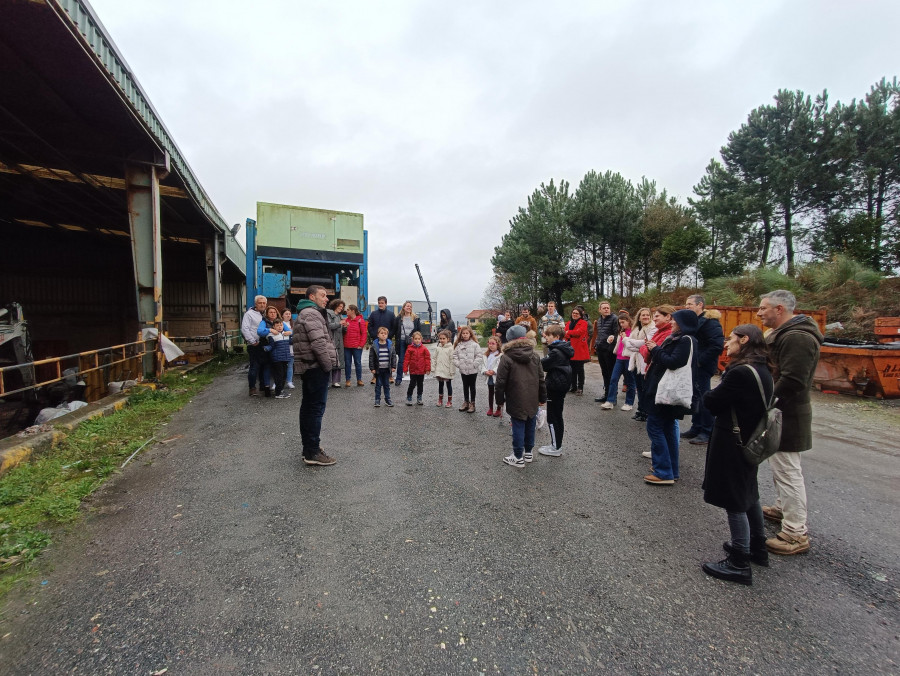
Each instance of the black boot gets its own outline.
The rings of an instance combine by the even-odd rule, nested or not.
[[[747,556],[741,552],[734,552],[725,559],[717,563],[705,563],[701,565],[704,572],[713,577],[727,581],[735,582],[746,585],[752,585],[752,572],[748,562]]]
[[[758,538],[751,537],[750,542],[750,546],[749,561],[759,566],[765,567],[769,567],[769,556],[764,537]],[[730,541],[723,542],[723,548],[726,553],[730,555],[735,551]]]

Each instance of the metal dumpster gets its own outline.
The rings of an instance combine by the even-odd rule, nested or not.
[[[831,390],[863,396],[873,396],[879,398],[900,398],[900,342],[889,344],[843,345],[826,342],[822,347],[819,362],[814,375],[814,383],[818,389],[826,391]]]

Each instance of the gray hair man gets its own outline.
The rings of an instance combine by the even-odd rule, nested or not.
[[[812,448],[812,412],[810,392],[823,338],[815,320],[803,314],[795,315],[796,299],[790,291],[776,290],[762,296],[757,314],[764,326],[771,330],[765,336],[774,370],[774,396],[778,398],[777,407],[782,410],[783,424],[780,448],[769,460],[776,491],[776,504],[762,507],[766,519],[780,523],[781,528],[776,537],[766,540],[767,549],[774,554],[791,555],[806,552],[810,547],[807,524],[807,496],[801,468],[800,453]]]
[[[301,434],[303,462],[309,465],[332,465],[337,461],[325,453],[320,446],[321,425],[326,406],[332,371],[338,365],[336,349],[332,341],[325,308],[328,301],[327,293],[324,287],[317,285],[307,287],[306,297],[297,304],[298,313],[294,324],[292,339],[294,350],[295,364],[302,380],[302,400],[299,413],[299,425]]]
[[[263,295],[257,295],[254,299],[254,306],[250,308],[244,313],[241,323],[241,332],[246,344],[249,361],[248,378],[250,396],[260,396],[257,387],[257,377],[260,381],[260,384],[265,385],[264,367],[267,362],[264,350],[257,332],[258,327],[262,320],[268,301],[267,297]]]

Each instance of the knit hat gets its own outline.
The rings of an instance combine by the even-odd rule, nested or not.
[[[505,321],[505,317],[503,314],[499,314],[497,318],[498,323],[504,321]]]
[[[522,338],[526,336],[527,329],[522,325],[516,325],[509,328],[506,333],[506,340],[510,341]]]
[[[693,310],[683,309],[675,312],[672,316],[673,320],[677,323],[682,333],[689,334],[693,334],[697,331],[699,324],[699,318]]]

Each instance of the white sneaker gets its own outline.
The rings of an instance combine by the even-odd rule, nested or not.
[[[649,451],[643,451],[641,455],[645,458],[652,458],[652,453]]]
[[[525,463],[529,463],[533,462],[533,453],[529,451],[525,451],[523,454],[523,459]]]
[[[293,382],[288,382],[284,385],[289,389],[295,389],[295,384],[294,386]]]
[[[281,394],[275,395],[274,399],[285,399],[290,398],[291,394],[282,392]]]
[[[630,411],[634,408],[631,405],[625,404],[621,406],[620,410],[625,411]]]
[[[542,455],[554,457],[561,457],[561,450],[555,448],[551,445],[545,445],[538,449],[538,453]]]
[[[602,404],[600,408],[603,410],[611,410],[615,408],[614,404],[611,403],[607,401]]]
[[[517,468],[524,468],[525,464],[524,459],[517,459],[513,453],[503,459],[504,463]]]

